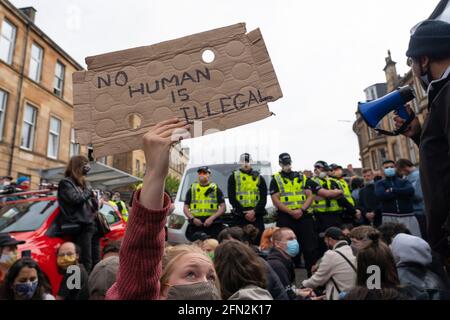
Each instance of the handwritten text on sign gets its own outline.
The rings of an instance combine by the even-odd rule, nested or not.
[[[127,87],[128,92],[130,99],[138,95],[146,96],[147,95],[151,96],[162,90],[170,89],[171,87],[175,87],[179,88],[168,93],[173,104],[184,103],[179,109],[187,122],[191,123],[195,120],[199,120],[229,112],[242,110],[253,105],[258,105],[267,101],[271,101],[273,98],[269,96],[263,96],[260,90],[249,90],[244,93],[237,93],[220,98],[216,101],[207,102],[201,107],[188,104],[191,98],[187,88],[182,86],[187,83],[198,83],[211,81],[212,77],[209,68],[202,69],[197,69],[192,72],[185,72],[181,74],[174,74],[169,77],[165,77],[136,85],[129,84],[129,75],[124,71],[120,71],[114,74],[110,74],[97,76],[97,88],[100,89],[112,86]]]

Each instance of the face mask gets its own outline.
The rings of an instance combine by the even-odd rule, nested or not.
[[[69,266],[77,264],[76,263],[76,256],[62,256],[57,258],[57,264],[60,268],[65,269],[67,269]]]
[[[384,172],[386,176],[387,177],[394,177],[396,175],[396,171],[395,168],[386,168],[385,170],[384,168]]]
[[[14,286],[14,290],[17,295],[18,296],[24,299],[29,300],[33,297],[37,288],[38,284],[38,280],[32,281],[34,282],[29,281],[25,283],[19,283]]]
[[[90,172],[91,168],[90,166],[86,165],[85,165],[82,170],[83,175],[86,175]]]
[[[208,281],[204,282],[200,282],[192,284],[182,285],[175,285],[170,287],[167,298],[169,300],[221,300],[219,292],[215,285],[213,281]]]
[[[327,177],[327,173],[325,172],[320,172],[319,175],[320,178],[323,179],[326,177]]]
[[[2,254],[0,258],[0,265],[2,265],[8,268],[14,264],[17,260],[17,253],[10,253],[8,254]]]
[[[209,252],[207,254],[211,259],[213,262],[215,257],[215,252],[213,251]]]
[[[4,181],[3,184],[3,186],[8,186],[12,183],[9,181]]]
[[[368,180],[370,181],[365,181],[365,185],[370,185],[374,183],[374,180]]]
[[[282,170],[283,172],[287,172],[287,173],[291,171],[291,166],[290,164],[288,165],[281,165]]]
[[[299,253],[299,244],[297,240],[291,240],[287,242],[286,252],[289,256],[294,257]]]

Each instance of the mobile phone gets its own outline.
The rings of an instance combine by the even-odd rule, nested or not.
[[[23,251],[22,252],[22,258],[31,258],[31,250],[25,250]]]

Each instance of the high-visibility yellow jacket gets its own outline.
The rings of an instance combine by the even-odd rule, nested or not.
[[[335,199],[328,199],[317,196],[313,202],[313,209],[315,213],[330,213],[342,211],[342,207],[339,205],[337,200]],[[331,178],[328,178],[322,179],[318,177],[315,177],[314,180],[317,183],[323,188],[327,189],[328,190],[332,190],[332,185],[331,187],[332,182]]]
[[[209,217],[215,214],[218,210],[219,205],[218,200],[217,186],[214,182],[206,186],[202,186],[198,183],[193,183],[191,187],[191,202],[189,207],[191,214],[195,217]],[[204,194],[210,189],[213,190],[207,194],[209,195]]]
[[[280,191],[280,201],[291,210],[301,209],[307,198],[305,194],[305,188],[307,180],[306,176],[302,175],[298,177],[295,177],[293,181],[289,179],[282,177],[281,173],[277,172],[273,177],[277,184]]]
[[[236,198],[239,203],[245,208],[255,208],[258,203],[260,199],[259,189],[260,177],[259,175],[256,177],[250,174],[244,173],[240,170],[237,170],[233,172],[235,180],[236,188]]]

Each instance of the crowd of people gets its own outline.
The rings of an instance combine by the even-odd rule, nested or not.
[[[422,129],[416,116],[403,133],[420,147],[420,171],[407,159],[383,161],[382,170],[363,169],[363,177],[345,177],[342,166],[319,161],[314,164],[314,171],[293,171],[291,155],[284,153],[279,156],[280,171],[274,174],[268,187],[258,172],[252,169],[250,154],[241,155],[240,168],[229,177],[227,190],[235,218],[235,226],[227,227],[219,219],[226,210],[223,192],[212,180],[208,167],[199,168],[197,181],[192,185],[185,197],[184,213],[189,221],[186,235],[193,243],[175,246],[167,245],[165,225],[167,216],[173,209],[171,199],[164,190],[171,146],[178,141],[173,138],[180,129],[189,129],[189,125],[179,119],[166,120],[155,125],[142,139],[147,168],[142,186],[134,194],[126,232],[120,247],[105,248],[101,262],[97,195],[89,187],[84,177],[89,171],[89,163],[85,157],[73,157],[58,190],[58,200],[61,206],[61,229],[73,234],[73,242],[66,242],[57,249],[55,262],[61,274],[67,278],[67,270],[73,266],[81,269],[80,286],[73,287],[63,280],[56,296],[51,295],[47,278],[35,261],[28,257],[17,259],[17,247],[20,243],[7,234],[0,235],[0,294],[2,299],[21,300],[69,299],[150,300],[162,299],[181,300],[444,300],[450,299],[449,268],[450,247],[449,146],[450,134],[448,104],[450,100],[450,24],[437,20],[427,20],[417,26],[411,36],[408,52],[413,72],[428,93],[430,111]],[[277,211],[277,226],[265,229],[263,221],[268,193]],[[307,279],[297,279],[296,269],[305,266]],[[401,128],[405,122],[398,115],[393,119],[397,128]],[[111,201],[108,194],[103,200]]]

